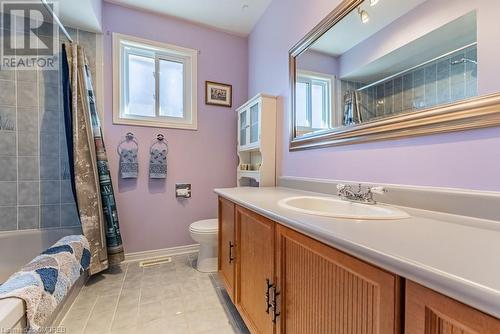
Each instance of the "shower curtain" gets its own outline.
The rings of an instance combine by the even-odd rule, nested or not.
[[[90,275],[95,274],[106,269],[111,265],[117,264],[124,260],[124,255],[115,200],[99,118],[96,109],[92,80],[84,50],[76,44],[70,44],[67,52],[71,98],[70,106],[72,117],[74,177],[77,205],[84,235],[89,241],[91,253]]]

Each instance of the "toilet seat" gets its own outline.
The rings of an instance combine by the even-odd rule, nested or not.
[[[190,232],[196,233],[199,234],[213,234],[218,232],[218,219],[206,219],[208,220],[203,220],[192,223],[189,228]]]

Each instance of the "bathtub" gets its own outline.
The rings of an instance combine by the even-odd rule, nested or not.
[[[0,232],[0,283],[4,282],[8,277],[60,239],[65,236],[75,234],[82,234],[81,226],[72,228],[64,228],[37,230],[16,231],[8,232]]]
[[[11,275],[61,238],[68,235],[77,234],[82,234],[81,227],[76,227],[72,228],[65,228],[4,232],[0,232],[0,283],[5,281]],[[18,330],[23,329],[26,325],[24,301],[16,298],[10,298],[8,299],[0,300],[0,333],[5,332],[5,329],[14,329]]]

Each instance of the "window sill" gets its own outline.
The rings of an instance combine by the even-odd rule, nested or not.
[[[113,124],[118,125],[139,126],[143,127],[166,128],[188,130],[197,131],[197,123],[195,119],[192,123],[181,123],[169,122],[154,120],[145,120],[131,119],[115,118],[113,120]]]

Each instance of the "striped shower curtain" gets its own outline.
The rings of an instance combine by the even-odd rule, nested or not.
[[[71,109],[73,128],[73,153],[75,192],[83,233],[89,241],[91,250],[90,274],[94,274],[106,269],[111,265],[117,264],[124,260],[124,254],[119,225],[117,210],[99,118],[97,113],[91,75],[83,49],[75,44],[70,44],[67,54],[71,87]]]

